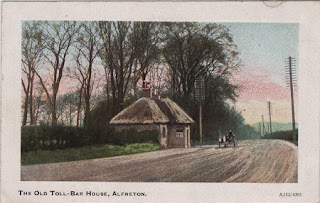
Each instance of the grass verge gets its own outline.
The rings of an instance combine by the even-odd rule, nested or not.
[[[40,164],[51,163],[63,162],[81,160],[99,158],[110,157],[122,155],[133,154],[137,153],[154,151],[159,149],[159,145],[152,143],[137,143],[133,144],[129,144],[125,146],[109,145],[101,145],[87,146],[79,148],[73,148],[61,150],[53,150],[55,151],[45,150],[34,151],[23,153],[21,155],[21,164],[24,165]]]

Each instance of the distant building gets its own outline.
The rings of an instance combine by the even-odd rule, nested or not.
[[[152,97],[152,90],[149,83],[143,82],[143,89],[144,97],[138,100],[115,116],[109,123],[115,125],[116,131],[121,131],[127,129],[135,129],[139,132],[147,130],[159,130],[159,139],[161,147],[166,148],[186,148],[191,146],[190,139],[190,124],[194,123],[194,120],[180,107],[174,102],[168,98],[163,99]]]

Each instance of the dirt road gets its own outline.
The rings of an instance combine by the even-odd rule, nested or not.
[[[297,147],[289,142],[278,140],[257,140],[253,141],[245,141],[239,142],[237,148],[226,148],[220,149],[215,146],[205,146],[193,148],[160,150],[159,151],[109,158],[79,161],[51,164],[24,166],[21,167],[21,180],[70,181],[107,181],[148,182],[152,181],[157,182],[260,182],[277,183],[290,182],[288,183],[297,182],[298,170],[298,156]]]

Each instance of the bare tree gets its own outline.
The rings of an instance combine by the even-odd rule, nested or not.
[[[46,60],[47,64],[47,68],[40,70],[35,70],[35,74],[38,76],[40,83],[44,90],[46,94],[48,103],[50,107],[52,121],[51,125],[56,125],[57,123],[56,105],[57,97],[61,81],[63,77],[64,70],[68,55],[70,51],[71,46],[74,41],[74,37],[75,33],[79,30],[79,26],[75,22],[63,21],[50,21],[43,24],[44,35],[46,40],[44,44],[45,48],[44,56]]]
[[[22,25],[22,66],[22,71],[25,75],[21,78],[23,89],[25,94],[24,109],[22,125],[26,125],[27,121],[28,113],[28,108],[30,113],[30,123],[31,125],[35,124],[34,112],[33,105],[33,96],[34,84],[35,74],[34,70],[37,70],[42,58],[43,48],[43,32],[40,26],[40,22],[31,22],[24,22]]]
[[[136,97],[136,91],[137,87],[136,87],[139,80],[146,80],[146,76],[151,70],[154,65],[160,62],[160,40],[159,36],[160,28],[160,24],[155,22],[136,22],[133,24],[134,34],[137,41],[138,41],[138,45],[135,63],[133,73],[133,86],[135,95]]]
[[[100,39],[99,30],[99,26],[97,22],[83,22],[79,31],[80,31],[77,36],[76,50],[76,54],[75,58],[77,66],[77,70],[81,86],[81,92],[83,92],[85,103],[85,110],[84,123],[86,125],[90,110],[90,102],[92,94],[94,83],[94,72],[93,68],[94,62],[100,51],[99,41]]]
[[[75,50],[76,54],[74,54],[74,58],[75,64],[74,69],[69,67],[67,67],[67,77],[68,77],[73,80],[75,80],[79,82],[78,84],[77,91],[74,93],[78,95],[77,111],[76,122],[76,126],[79,127],[81,123],[82,111],[83,99],[84,81],[83,77],[82,76],[78,70],[82,70],[82,64],[80,60],[80,52],[76,52]]]
[[[153,66],[150,70],[150,81],[152,85],[152,87],[156,92],[157,95],[161,95],[161,93],[164,87],[164,81],[165,83],[164,77],[165,79],[166,71],[167,71],[165,66],[158,64],[160,65]]]
[[[100,32],[103,43],[103,51],[100,55],[107,73],[110,79],[110,84],[113,103],[115,113],[120,111],[123,107],[123,103],[126,93],[127,93],[135,58],[138,52],[137,47],[138,41],[133,31],[132,22],[99,22]]]

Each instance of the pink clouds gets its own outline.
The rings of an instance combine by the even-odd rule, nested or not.
[[[286,86],[285,81],[285,75],[281,73],[277,72],[272,73],[263,68],[250,68],[246,67],[235,75],[232,81],[233,84],[240,85],[241,87],[238,93],[239,95],[237,103],[235,104],[236,108],[240,111],[248,124],[252,124],[261,121],[261,115],[265,115],[266,118],[268,114],[267,103],[269,100],[272,105],[272,110],[273,120],[279,122],[291,122],[291,105],[290,88]],[[298,87],[295,85],[294,90],[295,107],[299,106],[298,105]],[[298,116],[296,115],[296,121]]]
[[[260,70],[262,69],[254,69],[252,70],[239,72],[233,79],[233,83],[241,86],[239,93],[239,97],[238,102],[250,102],[251,100],[266,101],[264,102],[271,101],[276,101],[283,100],[290,101],[290,90],[288,86],[286,88],[284,78],[282,85],[274,82],[272,77],[270,73],[266,72],[262,73]],[[297,98],[297,86],[295,86],[295,98]]]

